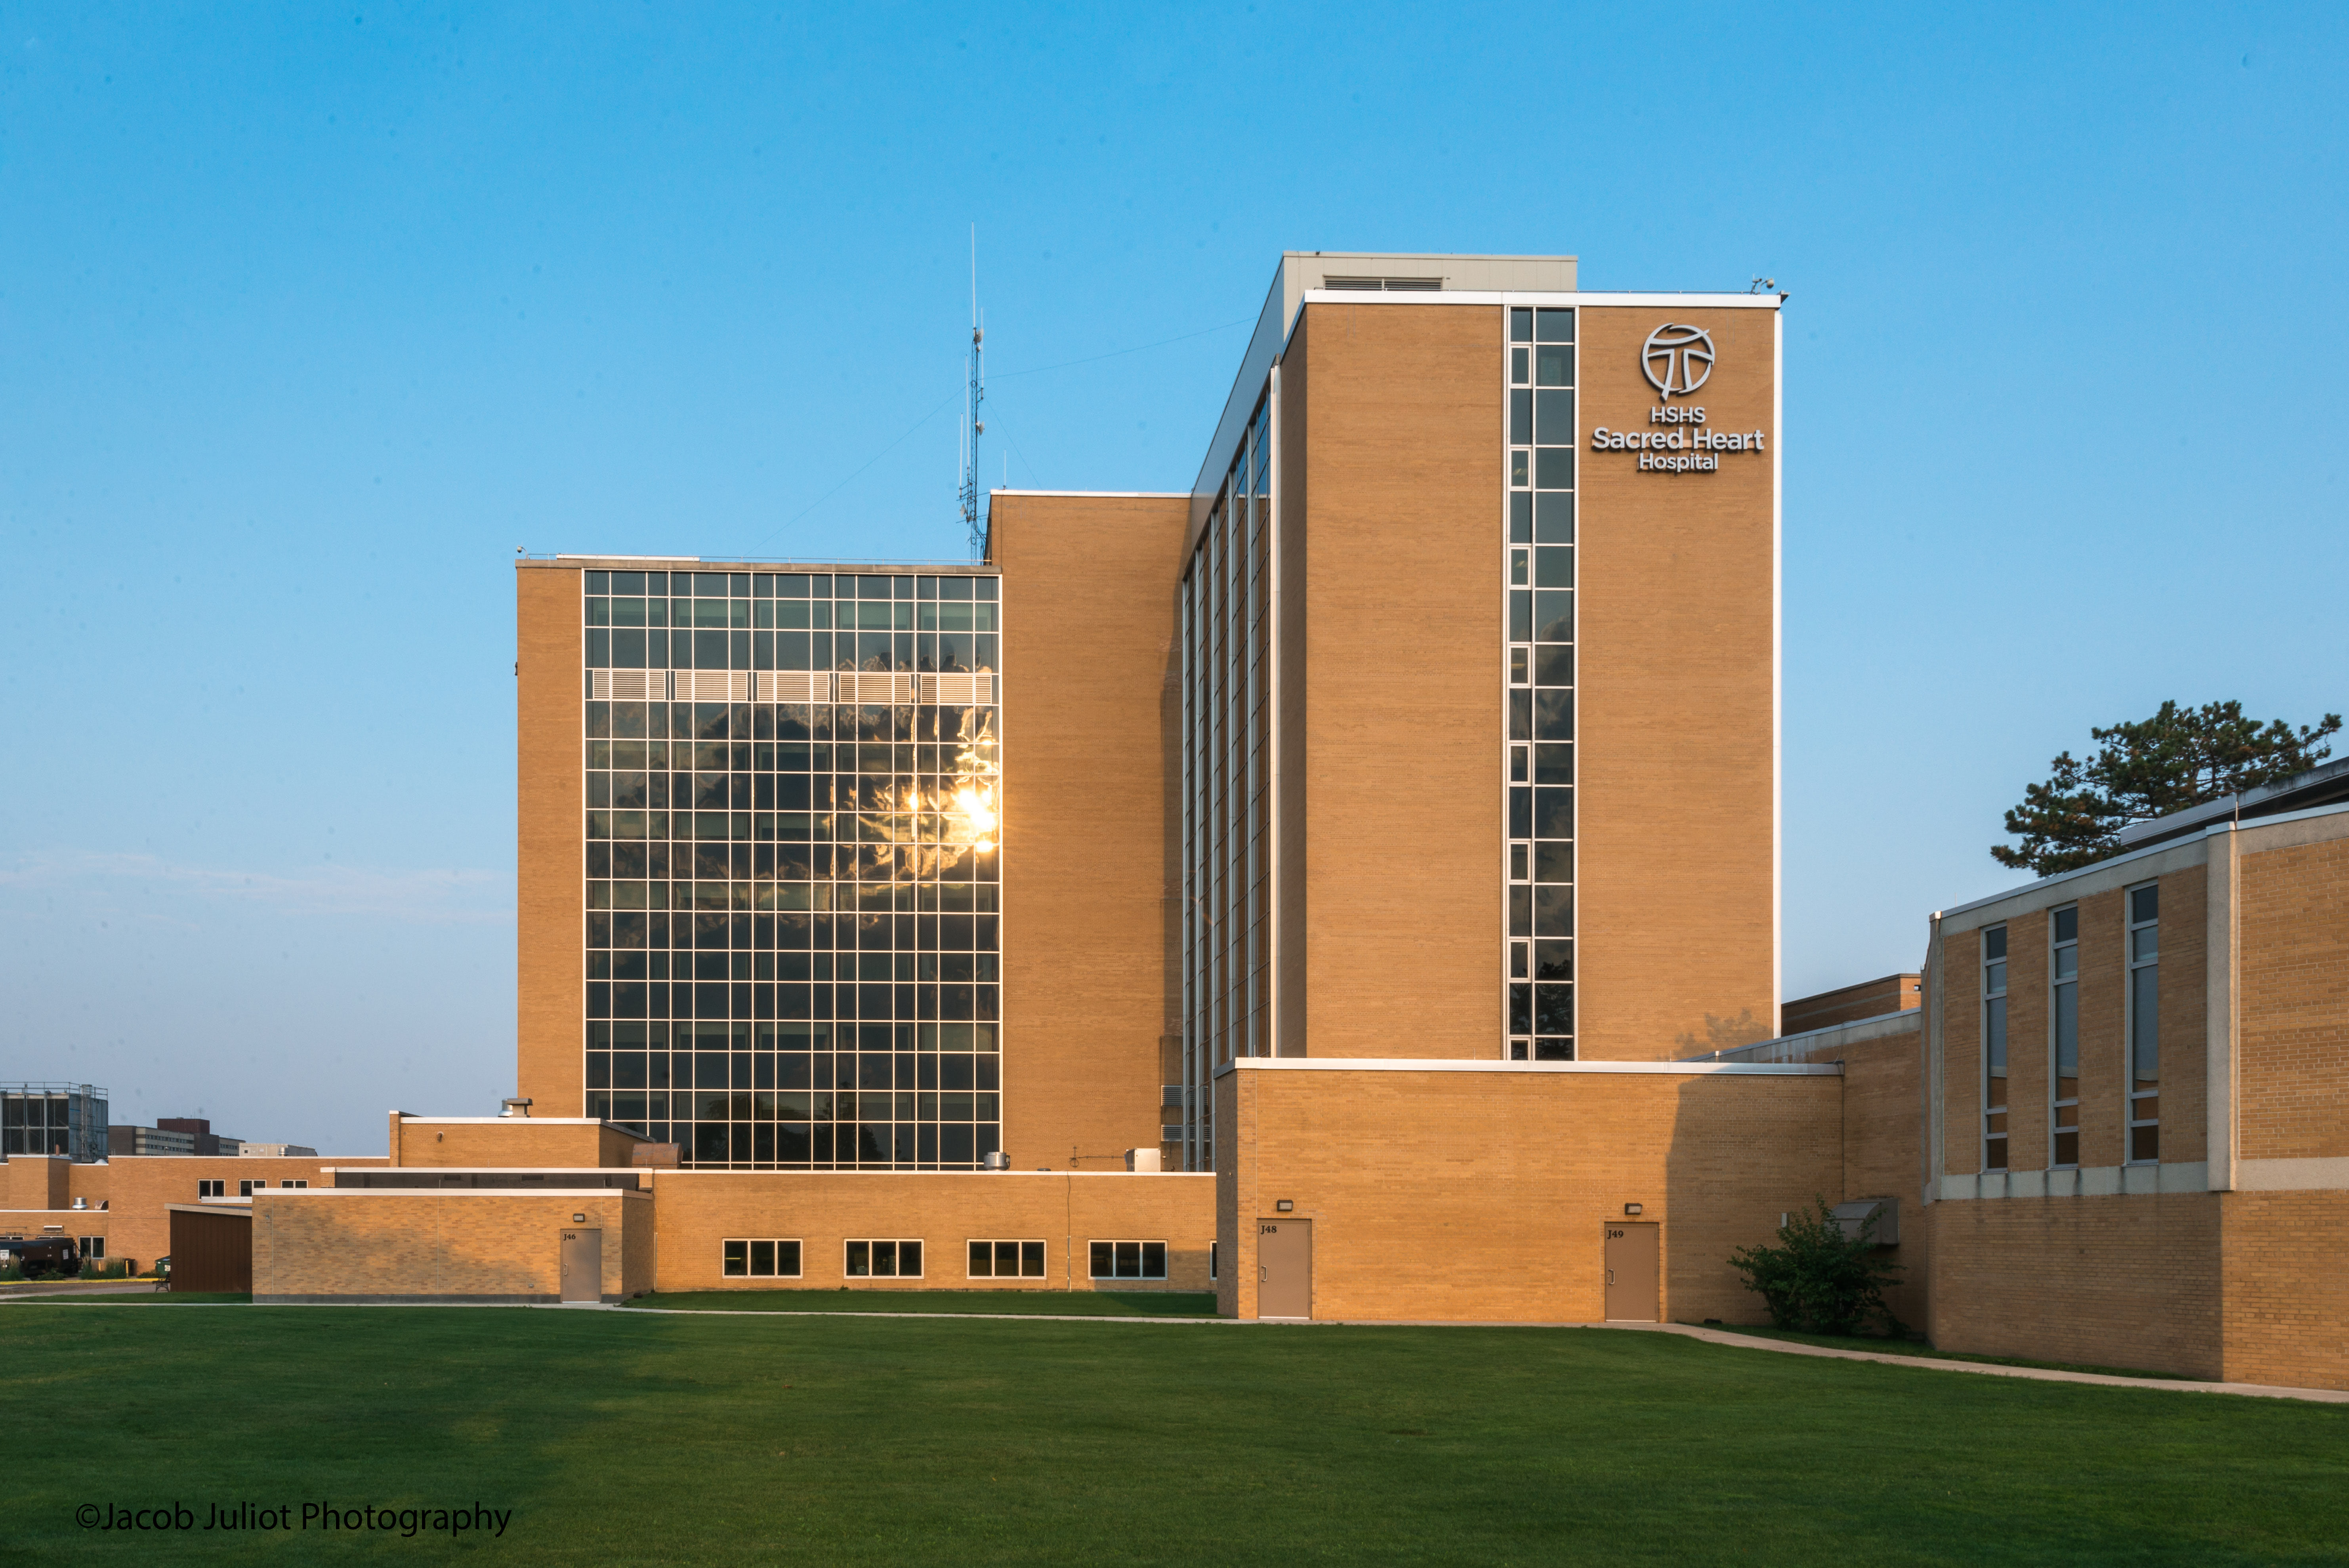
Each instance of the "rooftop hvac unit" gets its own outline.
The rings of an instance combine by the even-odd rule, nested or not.
[[[1161,1151],[1158,1148],[1138,1149],[1125,1150],[1126,1170],[1133,1172],[1158,1172],[1162,1171]]]

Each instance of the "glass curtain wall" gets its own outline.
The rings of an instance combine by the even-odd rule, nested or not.
[[[1503,766],[1506,797],[1504,986],[1506,994],[1505,1049],[1510,1060],[1571,1060],[1575,1057],[1574,1002],[1576,785],[1575,695],[1576,312],[1569,308],[1509,307],[1505,366],[1507,438],[1504,586],[1506,606],[1503,675],[1508,721]]]
[[[999,1147],[999,580],[988,574],[585,572],[585,1068],[586,1111],[678,1144],[686,1165],[708,1168],[971,1168]]]
[[[1268,686],[1271,457],[1268,405],[1259,400],[1188,564],[1181,591],[1183,660],[1183,842],[1185,1066],[1183,1140],[1185,1167],[1196,1171],[1212,1167],[1211,1082],[1216,1068],[1235,1057],[1268,1054]]]

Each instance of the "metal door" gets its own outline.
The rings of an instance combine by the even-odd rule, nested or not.
[[[1606,1318],[1609,1320],[1651,1322],[1660,1321],[1660,1228],[1656,1223],[1610,1222],[1605,1227]]]
[[[1259,1266],[1258,1317],[1309,1319],[1312,1315],[1311,1273],[1312,1251],[1310,1221],[1282,1220],[1259,1222],[1257,1245]]]
[[[599,1302],[602,1296],[601,1250],[601,1230],[597,1229],[565,1229],[561,1232],[561,1299],[564,1302]]]

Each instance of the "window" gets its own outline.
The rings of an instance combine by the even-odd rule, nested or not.
[[[1093,1279],[1165,1279],[1165,1243],[1152,1241],[1094,1241],[1091,1243],[1091,1273]]]
[[[1218,1264],[1218,1253],[1219,1243],[1211,1241],[1209,1253],[1209,1278],[1211,1282],[1219,1279]]]
[[[2050,1164],[2054,1167],[2075,1167],[2079,1162],[2077,906],[2053,911],[2050,921],[2051,1052],[2051,1136]]]
[[[968,1243],[968,1278],[1003,1277],[1042,1278],[1045,1273],[1045,1244],[1042,1241],[973,1240]]]
[[[281,1189],[289,1190],[306,1190],[310,1182],[305,1180],[282,1180],[280,1183]]]
[[[224,1180],[200,1180],[198,1183],[199,1189],[199,1199],[224,1196]]]
[[[876,1277],[919,1277],[923,1276],[922,1243],[917,1240],[855,1240],[845,1243],[845,1274],[852,1278]]]
[[[78,1239],[79,1249],[82,1256],[88,1259],[103,1259],[106,1254],[106,1239],[102,1236],[83,1236]]]
[[[794,1278],[802,1276],[800,1240],[729,1239],[724,1241],[722,1272],[725,1276],[758,1278],[779,1277]]]
[[[2158,884],[2149,884],[2127,890],[2127,952],[2128,957],[2127,1033],[2129,1050],[2127,1108],[2128,1161],[2150,1162],[2159,1160],[2158,1086]]]
[[[1503,772],[1505,825],[1501,968],[1505,999],[1500,1052],[1512,1060],[1573,1060],[1576,1055],[1573,954],[1575,811],[1574,708],[1576,552],[1575,547],[1576,315],[1571,308],[1511,307],[1505,395],[1506,437],[1503,581],[1503,707],[1507,716]]]
[[[1982,1167],[1985,1171],[2004,1171],[2008,1167],[2007,1115],[2007,931],[2003,925],[1985,930],[1982,936],[1982,1047],[1983,1073]]]
[[[1000,911],[997,716],[1002,692],[1003,596],[994,574],[658,572],[583,572],[582,628],[587,665],[582,741],[585,1113],[678,1145],[688,1168],[974,1170],[999,1148]]]

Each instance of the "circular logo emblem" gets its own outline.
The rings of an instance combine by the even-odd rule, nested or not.
[[[1649,334],[1641,352],[1641,368],[1647,380],[1663,398],[1693,394],[1707,382],[1713,365],[1714,348],[1708,331],[1692,325],[1665,324]]]

